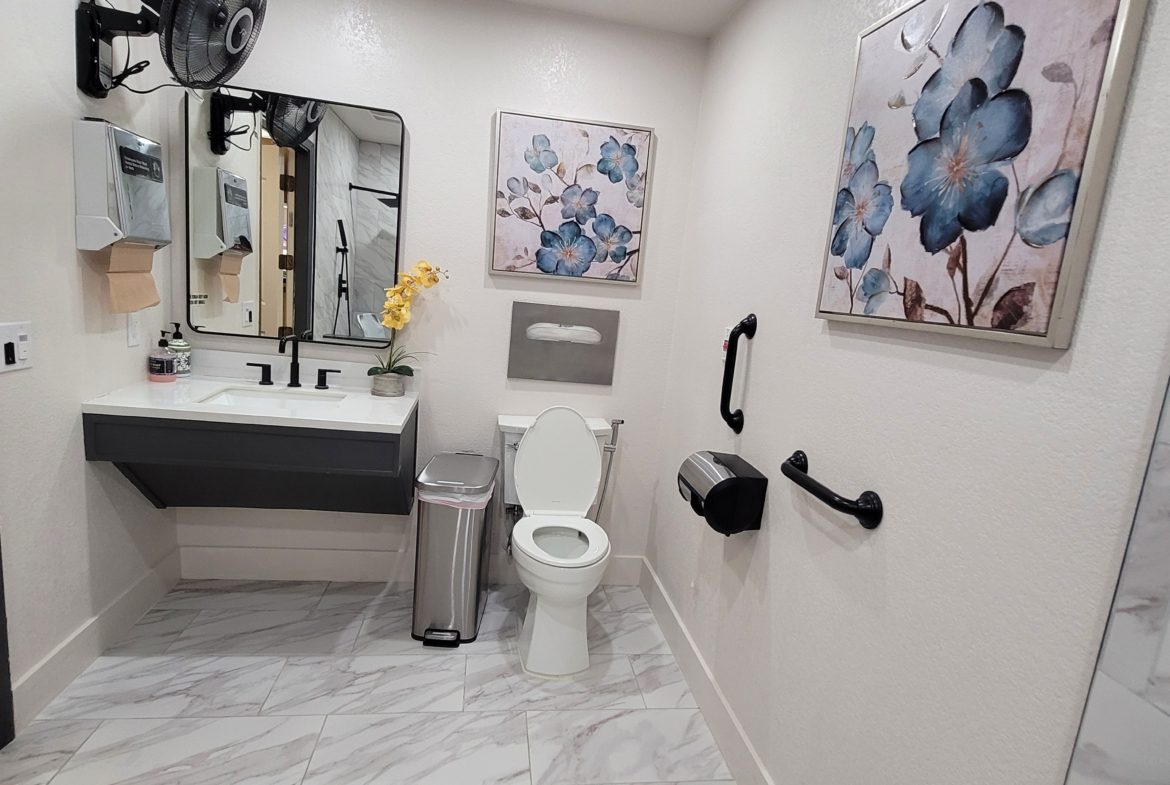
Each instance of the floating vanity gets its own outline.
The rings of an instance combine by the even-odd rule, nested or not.
[[[401,398],[375,398],[366,390],[267,387],[239,380],[195,378],[171,384],[140,383],[99,397],[82,404],[86,460],[112,462],[155,507],[233,507],[406,514],[412,509],[415,466],[418,398],[412,392]]]

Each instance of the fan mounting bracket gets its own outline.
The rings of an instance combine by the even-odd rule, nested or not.
[[[76,43],[77,86],[84,93],[95,98],[105,98],[114,86],[112,42],[115,38],[122,35],[140,37],[157,33],[159,28],[159,16],[146,9],[133,13],[97,5],[96,0],[82,0],[75,13]],[[153,8],[157,3],[145,3]]]

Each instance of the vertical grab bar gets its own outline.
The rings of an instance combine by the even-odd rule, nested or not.
[[[756,334],[758,321],[755,314],[750,314],[732,329],[728,341],[720,404],[720,413],[723,419],[734,432],[738,434],[742,432],[744,424],[744,415],[742,410],[730,411],[731,398],[736,366],[738,343],[741,336],[753,339]]]

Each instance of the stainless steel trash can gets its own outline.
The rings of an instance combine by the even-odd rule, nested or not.
[[[494,492],[498,466],[496,459],[470,454],[445,453],[434,456],[416,480],[419,504],[412,637],[425,645],[453,647],[476,640],[486,596],[490,534]]]

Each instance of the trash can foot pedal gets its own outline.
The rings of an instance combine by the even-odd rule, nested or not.
[[[454,648],[460,646],[460,636],[458,631],[441,629],[430,628],[425,631],[422,640],[424,646]]]

